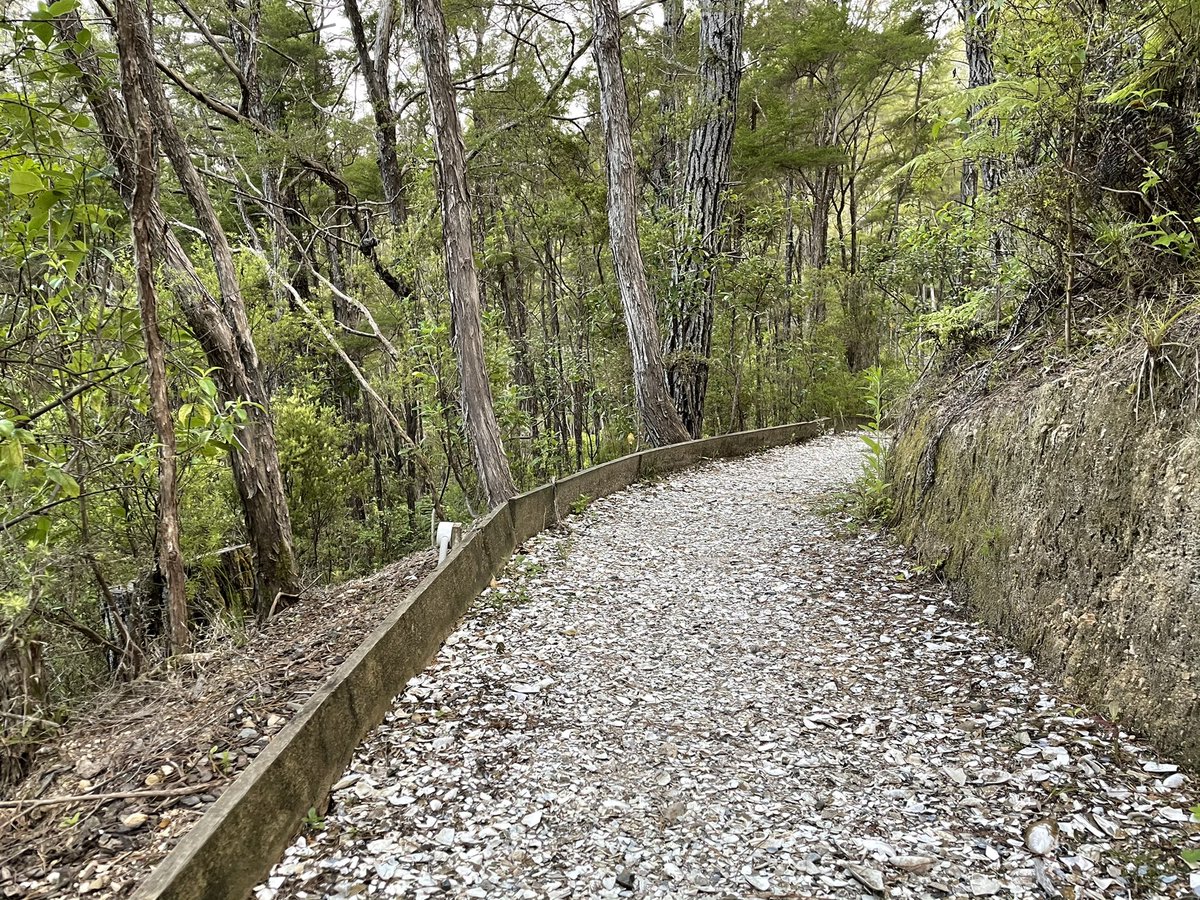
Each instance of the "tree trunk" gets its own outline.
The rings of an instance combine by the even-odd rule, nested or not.
[[[422,59],[434,137],[439,200],[442,213],[445,266],[451,302],[451,331],[460,374],[463,415],[476,468],[490,507],[507,501],[516,491],[496,417],[484,355],[482,316],[478,275],[475,263],[464,147],[448,59],[446,28],[440,0],[411,0],[414,26]]]
[[[191,643],[185,587],[185,571],[180,544],[180,524],[175,431],[168,393],[164,343],[158,326],[158,305],[154,274],[152,227],[157,181],[157,156],[151,119],[139,89],[140,78],[138,68],[143,63],[134,51],[135,41],[131,26],[136,13],[132,11],[132,0],[118,0],[119,18],[118,42],[122,91],[131,128],[135,153],[134,183],[130,211],[136,266],[137,291],[146,356],[152,420],[159,443],[158,460],[157,559],[164,581],[168,641],[172,653],[186,652]]]
[[[649,174],[649,181],[655,197],[656,207],[661,210],[675,210],[679,195],[680,143],[676,135],[680,106],[679,86],[680,70],[679,60],[681,39],[685,22],[683,0],[663,0],[662,61],[664,67],[663,80],[659,102],[659,134]]]
[[[28,623],[31,613],[27,611],[8,624],[0,639],[0,789],[16,783],[27,773],[46,737],[44,726],[52,727],[46,707],[48,681],[43,660],[43,642],[36,639]]]
[[[294,594],[298,589],[292,543],[292,530],[269,412],[269,400],[261,383],[258,360],[230,247],[204,182],[196,169],[174,117],[154,63],[153,49],[140,12],[131,23],[138,57],[142,91],[155,122],[157,134],[208,245],[217,276],[223,312],[230,325],[245,384],[248,414],[255,427],[242,437],[243,443],[255,442],[246,455],[247,470],[238,485],[255,551],[260,575],[255,607],[260,618],[267,617],[279,594]]]
[[[703,0],[701,6],[700,47],[699,120],[690,134],[686,172],[682,191],[683,213],[675,249],[666,353],[668,385],[674,402],[691,437],[699,438],[702,430],[704,401],[708,382],[717,265],[721,247],[722,198],[729,175],[741,72],[740,56],[743,26],[743,0]]]
[[[247,418],[238,431],[238,442],[230,456],[234,482],[242,504],[247,533],[257,559],[256,609],[264,616],[279,592],[293,593],[297,587],[290,520],[283,488],[273,430],[259,376],[257,357],[250,342],[248,355],[244,350],[249,338],[248,328],[238,337],[239,323],[211,294],[168,224],[157,201],[150,210],[155,257],[173,273],[169,286],[211,366],[223,401],[243,401]],[[71,51],[71,59],[80,68],[80,79],[116,175],[114,185],[127,207],[132,207],[134,163],[124,113],[106,81],[91,44],[85,49]],[[83,27],[77,11],[56,16],[55,23],[68,46],[79,47],[76,39]],[[146,33],[138,15],[133,24],[140,42]],[[151,116],[161,120],[154,106],[150,105]],[[246,321],[243,307],[239,321]]]
[[[391,102],[387,73],[387,49],[390,44],[390,33],[393,8],[391,0],[385,0],[380,11],[375,57],[368,42],[357,0],[343,0],[343,9],[351,27],[352,36],[373,114],[377,147],[377,160],[391,222],[397,228],[407,220],[407,194],[397,152],[395,117]]]
[[[525,296],[525,281],[515,239],[515,231],[506,218],[503,223],[509,244],[509,261],[500,263],[497,268],[498,287],[504,315],[504,325],[514,352],[514,377],[520,393],[519,401],[521,408],[534,428],[538,414],[537,388],[528,333],[528,318]]]
[[[264,99],[259,70],[261,41],[260,36],[263,15],[261,0],[225,0],[229,16],[227,29],[234,48],[233,65],[237,67],[240,92],[239,113],[255,121],[268,122],[268,111]],[[279,266],[281,249],[286,245],[281,220],[274,213],[283,207],[286,201],[281,195],[280,186],[282,173],[265,164],[260,170],[261,190],[267,211],[267,217],[273,228],[274,238],[270,248],[274,265]],[[263,142],[259,142],[259,152],[268,150]]]
[[[993,53],[994,23],[992,19],[991,0],[961,0],[960,14],[963,22],[965,50],[968,73],[968,88],[973,90],[993,84],[995,79]],[[963,156],[961,195],[965,205],[974,205],[981,183],[985,192],[992,193],[999,188],[1001,178],[999,160],[987,153],[976,160]],[[968,127],[972,129],[986,127],[993,137],[998,134],[999,122],[994,118],[985,123],[974,121],[985,104],[975,98],[968,108]]]
[[[805,245],[807,268],[819,272],[825,268],[828,262],[829,218],[832,205],[837,169],[833,167],[823,167],[811,183],[812,200],[808,239]],[[824,323],[826,318],[825,285],[819,282],[811,295],[806,313],[806,332],[811,338],[817,326]]]
[[[668,394],[656,315],[647,284],[637,228],[637,184],[627,95],[621,61],[620,20],[616,0],[592,0],[595,25],[593,51],[599,78],[601,113],[604,131],[608,193],[607,202],[611,249],[622,301],[631,351],[636,402],[646,437],[651,444],[660,446],[688,439],[688,434]]]

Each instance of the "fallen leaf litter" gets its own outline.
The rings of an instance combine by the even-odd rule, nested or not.
[[[431,668],[410,683],[383,725],[360,746],[324,817],[295,840],[256,895],[258,899],[371,896],[500,898],[663,897],[1187,897],[1200,895],[1200,875],[1189,872],[1180,851],[1196,846],[1188,777],[1136,741],[1062,698],[1062,689],[1042,679],[1025,656],[973,623],[943,586],[911,576],[904,555],[874,532],[850,533],[816,510],[823,496],[852,480],[860,463],[855,436],[831,436],[744,459],[714,463],[604,499],[527,545],[449,639]]]

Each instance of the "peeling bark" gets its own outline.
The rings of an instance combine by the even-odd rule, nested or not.
[[[460,375],[462,412],[477,473],[490,506],[499,506],[517,492],[496,419],[484,353],[480,289],[474,254],[471,215],[466,173],[466,157],[449,65],[445,21],[439,0],[409,0],[424,70],[434,138],[438,192],[442,214],[444,258],[451,303],[451,332]]]
[[[212,296],[167,222],[156,199],[148,213],[154,256],[167,270],[168,283],[213,372],[223,401],[245,401],[247,418],[238,431],[239,442],[230,455],[234,482],[241,500],[247,535],[255,551],[257,566],[255,610],[265,616],[278,593],[294,593],[298,586],[294,564],[290,516],[286,503],[272,424],[243,305],[238,316],[228,309],[230,303],[241,303],[240,291],[223,303]],[[114,186],[128,209],[132,207],[135,178],[134,156],[124,109],[108,86],[93,48],[70,52],[80,71],[80,80],[115,172]],[[138,73],[143,82],[156,79],[146,53],[148,39],[139,13],[132,22],[140,50],[138,58],[151,68]],[[67,43],[73,46],[83,23],[76,11],[56,17],[56,24]],[[164,125],[158,112],[165,103],[158,83],[160,104],[147,103],[156,125]]]
[[[621,61],[620,18],[615,0],[592,0],[595,25],[593,52],[599,77],[601,110],[605,141],[608,198],[607,202],[611,249],[622,301],[632,360],[636,403],[645,435],[651,444],[659,446],[685,440],[689,436],[668,394],[655,308],[647,284],[637,229],[637,184],[627,95]]]
[[[173,653],[186,652],[191,643],[185,587],[186,577],[180,543],[180,526],[176,442],[167,384],[164,342],[158,325],[158,301],[155,283],[151,232],[153,207],[157,189],[158,163],[152,122],[138,86],[140,62],[131,50],[133,42],[128,23],[132,17],[125,12],[133,0],[119,0],[121,29],[118,36],[122,89],[132,130],[135,150],[134,185],[129,209],[134,247],[137,292],[146,355],[151,415],[159,445],[158,458],[157,561],[165,583],[165,601],[169,647]]]

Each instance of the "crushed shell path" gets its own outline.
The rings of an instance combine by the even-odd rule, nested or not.
[[[1062,690],[1042,680],[1025,657],[966,617],[943,587],[907,577],[904,556],[875,533],[848,535],[818,511],[822,497],[850,482],[860,465],[855,436],[831,437],[735,461],[717,462],[605,499],[529,544],[355,755],[323,821],[312,821],[257,892],[259,898],[369,896],[507,898],[695,897],[1186,897],[1198,889],[1180,855],[1191,837],[1191,783],[1169,763],[1065,699]]]

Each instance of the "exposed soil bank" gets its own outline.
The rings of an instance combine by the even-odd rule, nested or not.
[[[964,586],[978,617],[1009,636],[1090,703],[1200,766],[1200,419],[1197,415],[1193,347],[1178,367],[1193,384],[1185,387],[1172,371],[1156,380],[1154,413],[1143,391],[1135,390],[1140,354],[1111,356],[1052,375],[1028,371],[1001,379],[994,360],[924,380],[898,430],[892,463],[899,530],[927,565],[943,565],[947,575]]]

